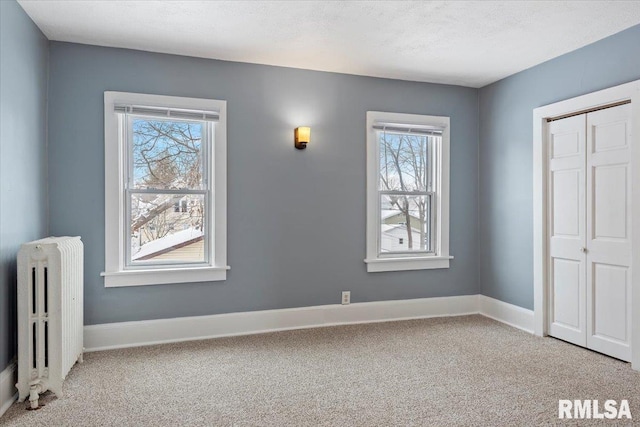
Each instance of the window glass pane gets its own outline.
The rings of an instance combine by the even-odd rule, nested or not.
[[[380,202],[381,210],[380,234],[379,239],[381,253],[398,252],[410,252],[414,251],[431,252],[431,206],[432,196],[388,195],[382,193]]]
[[[202,140],[203,122],[192,122],[142,118],[132,118],[132,183],[134,189],[203,189],[203,176],[202,172],[203,148]]]
[[[434,137],[425,135],[398,133],[379,131],[378,135],[380,163],[379,190],[410,191],[431,191],[433,170],[431,166],[433,157],[432,150]]]
[[[205,209],[204,196],[200,194],[131,194],[130,234],[131,240],[131,264],[153,262],[172,262],[185,263],[206,262],[205,247]]]

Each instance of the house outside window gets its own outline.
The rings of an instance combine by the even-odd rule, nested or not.
[[[178,213],[183,212],[181,213],[187,212],[188,207],[187,206],[187,200],[183,199],[179,200],[174,203],[174,212],[176,213]]]
[[[367,256],[365,260],[368,272],[449,268],[449,207],[449,137],[450,133],[448,117],[378,112],[369,111],[367,116]]]
[[[106,204],[105,241],[105,286],[130,286],[169,283],[224,280],[226,276],[226,151],[226,101],[114,92],[105,92],[105,200]]]

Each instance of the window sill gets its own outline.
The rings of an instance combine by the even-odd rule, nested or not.
[[[449,268],[449,261],[454,258],[451,256],[434,256],[430,257],[385,258],[365,259],[364,262],[367,263],[367,272],[373,272],[401,271],[410,270],[443,269]]]
[[[151,285],[198,282],[221,281],[226,280],[226,272],[231,268],[228,266],[224,267],[208,267],[186,268],[170,268],[146,270],[132,270],[109,272],[100,273],[104,278],[105,287],[121,287]]]

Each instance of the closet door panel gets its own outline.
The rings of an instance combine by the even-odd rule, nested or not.
[[[594,240],[603,240],[608,241],[622,239],[626,240],[628,236],[627,228],[626,207],[627,202],[628,184],[627,180],[628,172],[627,164],[617,165],[594,166],[592,170],[593,176],[593,208],[594,220],[592,226],[592,236]]]
[[[548,192],[549,212],[548,216],[549,232],[549,334],[553,336],[582,346],[586,345],[586,278],[584,246],[586,225],[585,206],[585,116],[576,116],[549,123],[549,161]]]
[[[552,270],[553,296],[553,324],[557,327],[570,328],[575,331],[579,331],[583,324],[581,317],[583,314],[580,299],[584,294],[580,288],[581,282],[581,270],[582,264],[578,261],[559,258],[553,258]]]
[[[625,343],[628,339],[626,326],[627,324],[628,281],[628,269],[624,267],[597,263],[593,263],[593,279],[594,305],[593,309],[594,327],[593,334],[604,339]],[[611,307],[615,307],[619,310],[611,310]]]
[[[630,105],[623,105],[587,114],[587,203],[586,222],[588,226],[586,231],[587,247],[587,347],[624,360],[630,360],[631,304],[630,258],[631,254],[631,179],[629,159],[630,155]]]

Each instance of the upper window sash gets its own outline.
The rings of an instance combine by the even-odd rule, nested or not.
[[[390,131],[383,127],[379,130],[374,126],[378,146],[377,148],[380,160],[377,165],[379,177],[378,183],[380,191],[423,192],[434,192],[437,173],[436,151],[441,139],[441,133],[435,134]],[[408,146],[401,155],[397,152],[404,143]],[[412,160],[407,157],[413,153]],[[417,141],[418,147],[414,146]]]
[[[124,143],[123,146],[126,166],[124,180],[126,189],[139,191],[145,189],[164,191],[175,190],[179,193],[202,190],[200,193],[210,190],[212,158],[211,157],[215,150],[213,149],[215,130],[215,122],[180,119],[168,119],[164,117],[150,116],[118,112],[119,120],[119,124]],[[151,185],[141,185],[135,179],[134,124],[134,120],[165,122],[171,123],[182,122],[186,124],[196,124],[201,126],[200,133],[200,145],[198,159],[200,163],[200,182],[196,185],[188,185],[185,179],[180,180],[186,185],[173,185],[169,186]]]

